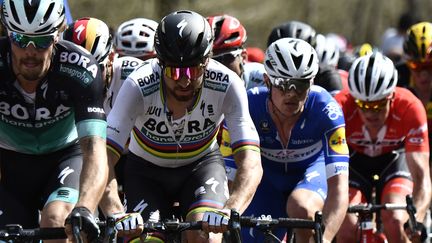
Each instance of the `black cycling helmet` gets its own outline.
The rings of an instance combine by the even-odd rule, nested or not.
[[[209,55],[212,49],[213,37],[210,25],[204,17],[192,11],[184,10],[171,13],[163,18],[157,28],[155,36],[155,49],[158,57],[163,63],[166,62],[172,63],[179,67],[194,66],[203,62]]]
[[[310,45],[315,46],[315,40],[316,32],[314,28],[307,24],[299,21],[289,21],[273,28],[268,38],[267,46],[270,46],[270,44],[279,39],[288,37],[291,38],[296,38],[301,39],[309,43]]]

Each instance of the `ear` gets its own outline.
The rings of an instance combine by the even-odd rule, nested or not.
[[[270,89],[271,85],[270,79],[269,78],[267,74],[265,73],[263,73],[263,79],[265,84],[268,89]]]
[[[241,54],[243,61],[243,63],[248,62],[248,57],[246,48],[245,50],[244,48]]]

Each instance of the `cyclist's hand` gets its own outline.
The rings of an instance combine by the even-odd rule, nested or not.
[[[203,231],[208,232],[218,233],[222,233],[228,230],[228,226],[230,218],[230,210],[228,209],[216,209],[213,211],[209,211],[205,212],[202,220],[203,222]]]
[[[417,222],[417,227],[415,232],[412,232],[409,226],[409,222],[407,221],[404,225],[405,232],[410,240],[410,241],[414,243],[418,243],[425,242],[427,237],[427,232],[426,228],[421,222]]]
[[[116,221],[115,227],[118,232],[118,236],[121,237],[131,237],[138,236],[142,233],[144,226],[143,220],[142,216],[138,213],[126,213],[120,212],[122,213],[117,213],[113,215],[113,216]]]
[[[82,238],[86,238],[90,242],[98,238],[100,234],[100,230],[92,213],[85,207],[75,207],[69,215],[66,220],[65,231],[67,235],[69,240],[74,240],[73,229],[76,226],[79,231],[84,233]],[[75,222],[81,222],[81,225],[71,225]]]

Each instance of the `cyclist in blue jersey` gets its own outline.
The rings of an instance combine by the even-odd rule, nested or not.
[[[262,180],[252,201],[244,215],[270,215],[274,217],[290,217],[312,219],[316,211],[322,211],[325,226],[324,237],[324,242],[331,242],[340,226],[348,206],[348,149],[345,139],[345,124],[343,114],[339,106],[329,93],[321,87],[313,85],[313,80],[319,68],[318,59],[316,52],[311,45],[301,39],[283,38],[272,43],[266,51],[264,63],[267,73],[264,77],[267,87],[258,87],[248,90],[249,110],[260,137],[261,156],[264,173]],[[257,230],[244,229],[242,235],[245,242],[262,242],[263,235]],[[295,230],[296,242],[308,242],[313,234],[311,230]],[[275,230],[275,234],[281,239],[284,235],[284,229]]]
[[[82,219],[82,229],[90,239],[97,237],[100,231],[93,216],[107,182],[108,170],[106,147],[106,121],[103,106],[103,82],[100,69],[96,61],[88,52],[69,42],[59,40],[59,36],[65,27],[65,12],[63,0],[26,1],[22,0],[3,0],[1,19],[7,30],[7,38],[0,39],[0,143],[1,178],[0,186],[9,196],[0,196],[0,227],[12,223],[21,224],[24,228],[39,227],[64,227],[67,215],[76,215]],[[16,202],[24,209],[18,208]]]

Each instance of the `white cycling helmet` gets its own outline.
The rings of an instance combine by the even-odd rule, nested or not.
[[[319,62],[315,49],[308,43],[300,39],[290,38],[282,38],[272,43],[266,50],[264,65],[267,73],[271,78],[270,80],[273,85],[279,85],[273,83],[275,79],[273,78],[296,79],[310,79],[314,78],[318,71],[319,67]]]
[[[65,19],[65,12],[63,0],[35,0],[31,1],[23,0],[4,0],[2,6],[2,21],[8,31],[16,32],[21,34],[37,36],[51,34],[57,31],[62,25]]]
[[[354,98],[364,101],[375,101],[383,99],[387,97],[394,92],[398,79],[398,73],[392,61],[381,53],[379,52],[376,52],[357,58],[352,65],[349,71],[349,80],[348,78],[349,91]]]
[[[317,53],[320,63],[321,66],[327,66],[336,67],[338,63],[339,57],[339,50],[337,46],[337,44],[333,39],[327,38],[323,35],[319,33],[316,37],[315,49]]]
[[[127,21],[123,23],[118,27],[114,43],[117,52],[122,55],[126,55],[131,56],[138,57],[150,54],[155,54],[154,43],[154,38],[156,30],[158,23],[152,20],[144,18],[136,18]]]

